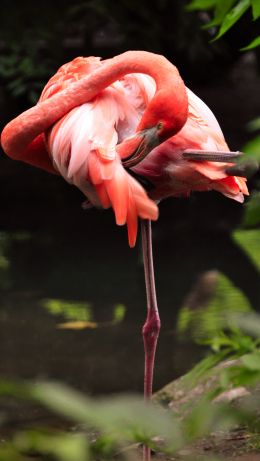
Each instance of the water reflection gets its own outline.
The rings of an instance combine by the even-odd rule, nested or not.
[[[70,222],[58,217],[53,225],[45,222],[37,228],[19,232],[2,232],[0,240],[0,284],[1,294],[0,307],[1,331],[0,374],[9,377],[46,378],[62,380],[89,393],[105,393],[125,390],[141,392],[143,376],[143,352],[141,328],[145,315],[145,295],[139,249],[131,250],[127,248],[124,230],[115,227],[111,214],[93,213],[90,221],[80,215],[77,226],[73,227],[73,216]],[[259,283],[260,279],[259,267],[260,231],[238,231],[233,235],[225,229],[196,229],[193,223],[180,227],[181,220],[170,229],[168,217],[162,213],[161,222],[154,226],[156,275],[162,322],[162,329],[156,363],[155,389],[184,372],[200,358],[201,350],[188,339],[179,343],[175,333],[176,322],[187,322],[187,314],[191,315],[194,310],[200,313],[202,322],[216,329],[218,313],[230,308],[258,309],[260,305]],[[203,277],[207,292],[199,293],[194,303],[194,294]],[[103,232],[103,229],[111,229],[111,234]],[[60,323],[64,328],[57,328]]]

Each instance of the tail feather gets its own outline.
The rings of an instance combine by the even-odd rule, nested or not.
[[[125,225],[127,216],[127,211],[129,204],[129,187],[126,176],[127,173],[124,170],[121,164],[122,163],[118,163],[115,168],[114,174],[112,179],[108,181],[105,181],[106,189],[115,213],[116,221],[117,225]]]
[[[102,183],[98,185],[97,184],[95,188],[99,199],[101,203],[102,207],[106,209],[111,207],[111,201],[108,194],[104,183]]]
[[[246,183],[246,178],[242,177],[232,176],[227,176],[226,169],[229,164],[223,163],[218,163],[218,164],[208,161],[203,162],[192,162],[193,169],[212,181],[211,184],[212,188],[222,193],[226,196],[235,200],[242,203],[244,200],[243,194],[245,195],[249,195],[248,189]]]
[[[133,134],[147,102],[153,94],[155,89],[154,82],[147,77],[131,77],[134,83],[118,82],[102,91],[92,100],[72,109],[45,134],[48,149],[55,168],[67,181],[76,185],[94,206],[106,208],[112,207],[115,214],[116,224],[121,225],[127,224],[129,243],[131,247],[135,245],[139,218],[155,220],[158,216],[157,206],[147,195],[145,191],[139,183],[127,173],[121,162],[120,151],[120,142]],[[42,94],[41,101],[65,88],[79,78],[102,65],[97,58],[81,58],[61,68],[54,78],[48,84]],[[124,157],[129,156],[140,143],[141,139],[132,137],[125,148]],[[146,99],[146,79],[151,95]],[[133,85],[137,88],[131,97]],[[129,86],[129,91],[124,88]]]
[[[246,183],[246,179],[241,177],[229,176],[217,181],[214,181],[214,185],[213,189],[214,189],[222,193],[227,197],[235,200],[241,203],[245,202],[244,201],[244,195],[249,195],[249,194]]]
[[[119,225],[127,224],[128,230],[128,238],[130,247],[134,246],[136,241],[138,226],[138,218],[154,220],[158,219],[158,209],[156,204],[147,195],[145,191],[139,183],[131,176],[127,172],[123,167],[118,156],[113,162],[103,162],[101,158],[92,151],[88,159],[88,178],[94,186],[102,206],[105,208],[112,206],[115,214],[116,222]],[[105,179],[107,175],[101,174],[106,168],[113,169],[113,176],[109,179]]]
[[[244,195],[249,195],[249,193],[246,182],[246,179],[242,177],[238,177],[236,176],[235,178],[238,185],[241,191]]]
[[[91,151],[89,155],[87,160],[88,168],[88,172],[87,176],[88,176],[91,183],[95,186],[96,186],[102,183],[102,178],[100,165],[100,161],[96,154],[96,151]]]

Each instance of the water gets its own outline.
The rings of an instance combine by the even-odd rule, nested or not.
[[[12,162],[12,175],[18,182],[7,181],[1,185],[0,259],[0,375],[13,379],[45,379],[62,381],[90,395],[110,394],[116,392],[143,392],[143,351],[141,328],[145,318],[145,291],[139,242],[134,250],[128,248],[125,229],[116,226],[111,212],[92,211],[84,212],[80,206],[82,195],[59,179]],[[193,310],[206,305],[215,290],[218,273],[224,274],[229,283],[225,288],[224,298],[229,300],[231,291],[237,290],[234,305],[248,304],[256,309],[260,306],[258,253],[260,246],[259,233],[252,236],[245,234],[244,246],[231,236],[242,216],[241,206],[215,194],[198,194],[187,200],[173,200],[164,202],[160,209],[160,221],[153,226],[156,279],[162,326],[156,359],[154,389],[158,389],[184,373],[207,352],[195,345],[190,336],[192,331],[181,340],[176,333],[176,325],[182,306],[188,306]],[[16,428],[38,423],[53,426],[53,418],[38,408],[18,405],[12,401],[5,400],[1,405],[1,418],[4,414],[5,423],[1,428],[1,435],[5,437]],[[97,328],[73,329],[58,329],[59,324],[83,318],[97,324]],[[123,322],[114,322],[115,308],[122,304],[126,311]],[[216,320],[215,311],[210,324]],[[22,177],[25,170],[27,181]]]
[[[42,173],[38,177],[38,188],[33,184],[21,192],[21,199],[18,204],[15,194],[9,196],[9,206],[4,209],[5,226],[1,234],[1,293],[0,308],[1,330],[0,375],[14,378],[41,378],[61,380],[91,394],[100,394],[121,391],[141,391],[143,379],[143,352],[141,327],[145,319],[145,295],[140,247],[140,242],[134,250],[128,248],[125,229],[115,226],[112,213],[96,211],[83,212],[80,206],[81,196],[72,188]],[[200,194],[189,200],[172,200],[162,205],[160,221],[154,226],[154,249],[157,287],[162,326],[156,362],[155,390],[186,371],[202,354],[189,339],[180,342],[175,335],[176,320],[181,307],[186,303],[199,277],[208,271],[217,270],[223,273],[242,290],[252,306],[259,306],[259,272],[246,253],[231,237],[230,233],[241,217],[241,206],[216,195]],[[48,300],[73,303],[81,302],[98,327],[79,330],[59,329],[57,324],[68,321],[66,311],[54,314],[48,307]],[[126,313],[124,320],[119,324],[112,323],[115,307],[119,304],[125,305]]]
[[[142,268],[138,260],[138,250],[130,251],[123,238],[118,246],[106,244],[106,238],[101,236],[90,243],[85,242],[85,235],[71,232],[57,235],[47,230],[43,233],[14,233],[7,236],[2,233],[2,240],[8,239],[8,266],[2,282],[5,286],[2,291],[1,304],[1,340],[0,365],[1,375],[16,378],[38,378],[59,379],[92,394],[120,391],[142,391],[143,351],[141,333],[141,327],[145,317],[145,297]],[[163,325],[157,361],[156,387],[159,387],[184,370],[176,364],[174,329],[174,313],[168,316],[162,312]],[[59,300],[60,304],[81,302],[80,306],[87,311],[98,325],[96,329],[88,328],[81,330],[61,330],[57,328],[58,324],[66,321],[66,312],[55,315],[48,308],[52,300]],[[113,324],[114,309],[120,303],[126,307],[126,318],[120,323]],[[170,309],[174,307],[174,294],[163,295],[164,303],[168,300]],[[168,272],[168,287],[171,287],[172,272]],[[165,278],[162,284],[167,285]]]

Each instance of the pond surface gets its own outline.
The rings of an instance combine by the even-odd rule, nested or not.
[[[32,200],[28,201],[29,190],[21,191],[22,200],[4,211],[4,220],[9,223],[9,228],[3,226],[0,242],[1,250],[0,267],[1,273],[0,326],[1,330],[0,375],[13,378],[38,378],[60,380],[91,394],[104,394],[121,391],[141,392],[143,383],[143,351],[141,328],[145,318],[145,293],[139,241],[134,251],[128,248],[125,229],[116,227],[112,213],[93,210],[82,212],[78,195],[67,185],[60,195],[51,200],[52,186],[48,184],[47,199],[43,197],[42,188],[36,189]],[[155,390],[186,371],[197,362],[203,352],[192,341],[188,336],[181,340],[176,333],[176,322],[181,308],[188,305],[193,309],[206,305],[215,290],[211,275],[222,273],[231,282],[226,290],[239,289],[250,305],[257,309],[260,305],[259,283],[260,279],[258,267],[250,254],[256,253],[260,247],[259,237],[249,241],[249,254],[241,243],[233,238],[231,232],[241,217],[240,205],[213,194],[199,194],[190,200],[171,200],[162,205],[160,221],[154,225],[154,249],[157,287],[162,326],[156,361]],[[59,329],[60,324],[82,320],[93,322],[78,330],[72,322],[72,328]],[[120,323],[114,318],[118,304],[125,308],[125,317]],[[199,281],[205,277],[206,292]],[[61,200],[65,201],[67,207],[60,206]],[[47,181],[44,176],[38,176],[42,182]],[[195,295],[197,302],[191,302]]]

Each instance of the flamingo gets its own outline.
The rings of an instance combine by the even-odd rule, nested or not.
[[[142,245],[147,299],[147,317],[142,331],[145,352],[144,394],[146,400],[151,398],[155,354],[160,325],[156,296],[153,265],[151,221],[158,219],[158,202],[167,197],[188,196],[192,190],[200,191],[215,190],[241,203],[248,192],[245,178],[233,175],[234,162],[240,153],[230,152],[216,118],[206,104],[185,86],[176,67],[162,56],[142,51],[129,51],[112,58],[103,61],[96,57],[79,57],[61,67],[46,85],[36,106],[26,111],[7,124],[1,135],[1,143],[4,150],[11,158],[24,161],[49,172],[62,175],[66,181],[75,185],[83,192],[87,199],[85,207],[93,206],[105,208],[113,207],[117,225],[127,224],[129,245],[133,247],[136,241],[138,221],[141,217]],[[150,449],[145,447],[145,459],[150,460]]]

